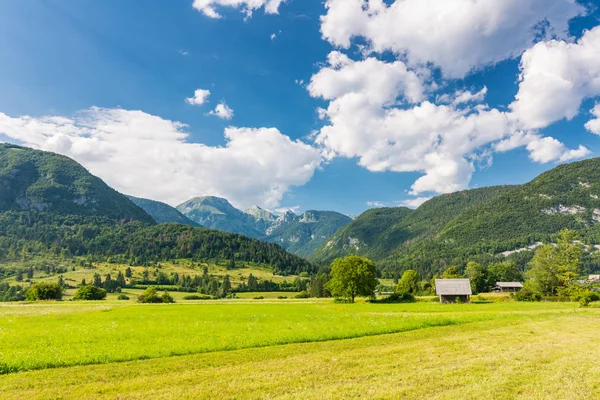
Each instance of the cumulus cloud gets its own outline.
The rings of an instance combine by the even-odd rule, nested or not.
[[[389,51],[405,56],[411,66],[433,63],[441,68],[445,76],[451,78],[462,78],[473,69],[518,56],[527,49],[540,37],[567,38],[569,20],[584,13],[586,9],[573,0],[397,0],[388,5],[384,0],[327,0],[325,4],[327,11],[321,18],[322,37],[332,44],[344,48],[350,48],[353,38],[360,37],[366,39],[370,51],[379,52]]]
[[[221,18],[221,15],[217,11],[217,7],[223,7],[240,8],[249,18],[255,10],[264,7],[265,13],[270,14],[277,14],[280,6],[285,0],[194,0],[193,5],[194,8],[210,18]]]
[[[595,106],[591,111],[592,114],[595,118],[589,121],[585,126],[587,130],[595,134],[600,135],[600,103],[595,105]]]
[[[552,123],[565,118],[569,120],[575,117],[579,112],[582,102],[586,98],[600,95],[600,26],[586,32],[576,43],[553,40],[538,43],[523,54],[520,67],[521,71],[519,89],[514,102],[509,106],[512,110],[524,129],[537,129],[546,127]]]
[[[383,203],[379,201],[368,201],[367,200],[366,205],[370,207],[379,208],[385,207],[387,206]]]
[[[553,138],[542,138],[532,133],[524,134],[517,130],[514,115],[476,103],[483,101],[487,92],[485,87],[478,92],[459,91],[448,97],[448,104],[435,104],[427,99],[427,84],[422,75],[408,69],[402,61],[385,62],[372,57],[356,62],[340,52],[336,51],[329,54],[327,63],[311,79],[308,89],[311,96],[329,101],[327,108],[317,108],[319,117],[326,122],[313,141],[322,148],[326,160],[338,156],[358,159],[358,164],[371,171],[420,172],[424,174],[411,185],[410,194],[416,196],[428,192],[446,193],[467,189],[475,168],[474,163],[485,159],[488,166],[491,162],[491,149],[498,151],[524,146],[530,151],[532,160],[538,162],[563,161],[587,155],[589,151],[583,147],[571,150]]]
[[[93,173],[121,192],[162,201],[175,205],[197,195],[215,195],[229,198],[236,206],[245,208],[256,203],[269,208],[277,207],[285,193],[295,186],[302,185],[309,181],[322,162],[319,151],[300,141],[294,141],[274,128],[251,129],[230,127],[225,129],[225,146],[210,146],[189,142],[185,124],[168,120],[140,111],[117,109],[91,108],[70,117],[11,117],[0,112],[0,134],[26,146],[64,154],[80,162]]]
[[[215,107],[216,108],[208,113],[211,115],[213,115],[226,120],[230,120],[234,117],[234,112],[226,103],[222,102]]]
[[[415,209],[419,207],[422,204],[431,199],[431,197],[416,197],[418,198],[414,198],[401,201],[399,204],[406,207]]]
[[[188,104],[193,105],[200,105],[204,104],[210,95],[212,93],[208,90],[198,89],[194,91],[194,96],[185,99]]]

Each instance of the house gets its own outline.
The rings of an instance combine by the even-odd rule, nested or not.
[[[494,290],[496,292],[515,292],[519,291],[523,288],[523,284],[519,282],[497,282],[495,287]]]
[[[595,282],[600,281],[600,275],[589,275],[588,281],[591,282]]]
[[[436,293],[439,297],[441,303],[455,303],[459,300],[464,303],[468,303],[472,294],[470,279],[435,279],[435,285]]]

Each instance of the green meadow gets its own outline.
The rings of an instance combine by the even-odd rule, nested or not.
[[[600,394],[600,349],[594,344],[600,327],[600,309],[579,307],[574,303],[519,303],[509,302],[444,305],[437,303],[388,304],[336,304],[329,300],[239,300],[155,305],[109,302],[86,303],[64,302],[37,304],[0,304],[0,391],[3,399],[38,398],[66,399],[77,398],[386,398],[597,398]]]

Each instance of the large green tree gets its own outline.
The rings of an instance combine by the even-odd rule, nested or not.
[[[375,266],[371,260],[356,256],[348,256],[348,257],[335,259],[331,266],[331,279],[327,285],[333,296],[340,296],[350,298],[353,303],[356,296],[372,296],[378,283]]]
[[[485,292],[488,288],[487,282],[487,278],[488,272],[486,268],[480,264],[472,261],[467,263],[465,271],[466,276],[470,279],[470,282],[473,293],[478,293]]]
[[[398,283],[396,290],[397,293],[405,293],[416,294],[420,289],[419,285],[420,281],[419,275],[416,271],[412,270],[408,270],[403,273],[402,277]]]
[[[544,295],[556,295],[561,287],[565,287],[578,276],[580,270],[581,260],[581,248],[575,241],[577,238],[575,232],[568,230],[564,230],[560,232],[559,242],[557,246],[549,245],[545,245],[538,248],[530,264],[531,268],[528,274],[534,288]]]

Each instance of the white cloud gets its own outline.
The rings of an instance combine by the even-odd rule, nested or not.
[[[487,87],[484,86],[479,92],[473,93],[470,91],[460,91],[456,92],[456,96],[453,102],[453,104],[457,105],[471,102],[480,103],[484,101],[487,94]]]
[[[218,104],[215,109],[209,112],[210,115],[213,115],[218,117],[222,119],[230,120],[232,119],[234,115],[234,111],[228,105],[223,102],[219,104]]]
[[[573,118],[578,114],[582,102],[585,98],[600,95],[600,26],[588,31],[576,43],[570,43],[563,41],[554,41],[540,42],[524,53],[521,62],[521,73],[519,90],[515,100],[510,106],[524,129],[537,129],[546,127],[552,123],[565,118],[569,120]]]
[[[204,104],[210,95],[212,93],[208,90],[198,89],[194,92],[194,97],[187,98],[185,99],[188,104],[195,105],[200,105]]]
[[[194,0],[193,7],[207,16],[211,18],[222,18],[215,8],[222,7],[241,8],[244,13],[250,18],[254,10],[264,7],[265,13],[270,14],[277,14],[280,6],[285,0]]]
[[[478,92],[460,91],[448,97],[449,104],[434,104],[426,99],[427,85],[422,75],[407,69],[402,61],[384,62],[371,57],[357,62],[339,52],[331,52],[326,65],[312,77],[308,88],[310,95],[329,101],[327,108],[317,108],[318,116],[327,123],[315,137],[315,143],[323,149],[323,157],[328,160],[336,156],[358,159],[358,164],[371,171],[416,172],[424,173],[412,185],[410,194],[416,196],[428,192],[447,193],[468,188],[476,163],[489,165],[492,155],[491,150],[506,151],[510,148],[526,146],[535,162],[562,161],[585,156],[590,152],[584,147],[572,150],[552,138],[543,139],[534,133],[525,134],[517,131],[513,114],[473,103],[483,101],[487,92],[485,87]]]
[[[380,52],[388,50],[406,57],[411,66],[433,63],[441,68],[445,76],[451,78],[461,78],[475,68],[518,56],[532,45],[540,35],[542,25],[547,38],[552,35],[561,38],[567,37],[569,19],[584,13],[585,9],[574,0],[397,0],[388,6],[383,0],[327,0],[325,4],[327,12],[321,19],[322,36],[331,43],[342,48],[349,48],[354,37],[364,37],[373,51]]]
[[[293,206],[289,207],[280,207],[270,211],[273,212],[273,213],[281,215],[287,212],[291,212],[295,214],[299,211],[301,207],[299,206]]]
[[[383,203],[378,201],[367,201],[366,204],[367,206],[371,207],[380,208],[385,207],[387,206]]]
[[[406,207],[415,209],[419,207],[422,204],[431,199],[431,197],[416,197],[418,198],[414,198],[401,201],[399,204]]]
[[[595,106],[591,111],[592,114],[595,118],[586,123],[585,126],[587,130],[595,134],[600,135],[600,103],[599,103],[595,105]]]
[[[525,147],[530,152],[529,156],[532,161],[542,163],[547,163],[553,161],[563,162],[586,157],[591,153],[588,149],[581,145],[576,149],[568,149],[562,142],[550,137],[543,137],[537,134],[530,133],[526,132],[518,131],[506,139],[494,144],[494,150],[498,152],[503,152],[512,150],[519,147]]]
[[[319,151],[300,141],[294,141],[274,128],[226,128],[224,146],[210,146],[189,142],[185,124],[168,120],[139,111],[116,109],[90,108],[71,118],[59,117],[11,117],[0,112],[0,134],[31,147],[61,153],[80,162],[93,173],[121,192],[162,201],[175,205],[197,195],[216,195],[230,199],[236,206],[245,208],[256,203],[269,208],[278,206],[284,194],[294,186],[304,185],[322,163]]]

